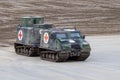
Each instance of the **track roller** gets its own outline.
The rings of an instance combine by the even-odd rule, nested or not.
[[[38,51],[37,53],[38,48],[33,47],[29,46],[27,46],[20,44],[14,44],[15,51],[17,54],[31,57],[38,56]]]
[[[58,55],[62,53],[56,52],[52,53],[48,53],[44,51],[43,51],[41,52],[40,53],[40,58],[44,60],[52,61],[57,62],[62,62],[67,60],[68,59],[68,55],[64,56],[62,56]]]

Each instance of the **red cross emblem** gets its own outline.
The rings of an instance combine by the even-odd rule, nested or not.
[[[44,34],[44,43],[48,43],[49,39],[49,36],[47,32],[45,33]]]
[[[23,36],[23,33],[21,29],[18,33],[18,39],[21,40],[22,40]]]

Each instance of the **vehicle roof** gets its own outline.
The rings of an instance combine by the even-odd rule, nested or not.
[[[58,33],[71,32],[80,32],[80,31],[73,28],[50,28],[52,29],[48,29],[44,30],[47,31],[54,33]]]

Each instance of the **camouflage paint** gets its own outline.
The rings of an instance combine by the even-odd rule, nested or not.
[[[21,26],[18,26],[17,29],[17,36],[18,34],[18,33],[21,29],[23,33],[23,39],[21,40],[18,39],[18,35],[17,38],[17,43],[20,43],[21,44],[33,46],[46,49],[57,51],[67,51],[69,52],[76,51],[77,54],[79,52],[77,52],[79,48],[79,51],[84,52],[90,52],[91,50],[89,43],[84,39],[82,38],[84,37],[75,38],[71,39],[73,38],[70,38],[70,33],[73,32],[79,32],[79,34],[81,34],[80,31],[75,30],[69,31],[71,30],[67,31],[64,31],[64,29],[56,29],[52,28],[52,24],[50,27],[48,24],[33,24],[36,22],[32,21],[36,19],[37,22],[35,23],[40,23],[39,20],[43,20],[41,22],[43,21],[44,23],[43,19],[36,17],[38,18],[33,18],[30,17],[26,18],[22,18],[23,24],[22,22]],[[60,32],[66,33],[68,37],[65,39],[59,39],[55,37],[54,40],[51,36],[53,33],[54,35],[58,33],[57,32],[62,33]],[[49,39],[48,43],[45,43],[44,40],[44,34],[47,32],[49,35]],[[66,41],[68,43],[62,43],[62,41]],[[29,24],[29,20],[30,22],[30,24]],[[31,25],[32,26],[28,26],[30,25]],[[41,35],[40,33],[41,31]]]
[[[49,39],[50,39],[49,43],[47,43],[47,44],[43,42],[43,39],[41,44],[44,45],[40,47],[45,48],[46,48],[58,51],[77,51],[70,46],[75,45],[80,46],[80,50],[84,52],[90,52],[91,49],[89,44],[86,40],[81,37],[75,40],[71,39],[72,38],[64,39],[59,39],[55,38],[54,41],[52,38],[51,40],[51,36]],[[52,30],[53,31],[48,30],[44,30],[46,31],[42,31],[42,35],[45,35],[43,34],[47,32],[48,33],[50,34],[48,35],[54,34],[58,34],[54,32],[56,31]],[[66,41],[69,43],[65,44],[61,43],[61,41]],[[69,37],[70,36],[70,32],[66,32],[65,30],[65,32],[68,36]],[[71,43],[68,41],[72,40],[76,42],[75,43]],[[79,31],[75,31],[73,32],[77,32]],[[61,32],[63,32],[62,30]]]
[[[44,24],[44,17],[41,17],[37,16],[35,17],[22,17],[21,20],[21,24],[17,26],[17,31],[16,35],[17,33],[16,39],[17,37],[16,41],[17,43],[27,45],[35,46],[39,47],[41,42],[40,43],[41,34],[39,32],[41,28],[42,30],[48,28],[51,28],[52,26],[52,24],[48,24]],[[21,40],[18,39],[18,33],[21,29],[23,33],[23,39]],[[46,26],[48,25],[48,27]]]

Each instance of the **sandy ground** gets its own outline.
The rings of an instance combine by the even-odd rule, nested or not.
[[[58,63],[41,60],[39,57],[27,57],[18,55],[14,53],[14,51],[13,47],[0,47],[0,79],[5,80],[54,80],[52,79],[57,80],[119,80],[120,78],[120,57],[119,59],[120,53],[120,35],[115,35],[113,36],[91,36],[87,37],[87,40],[90,42],[92,49],[91,55],[86,61],[82,62],[77,61],[79,62],[71,61],[73,62],[67,61],[69,62]],[[8,46],[10,45],[5,45]]]
[[[75,26],[84,34],[90,35],[93,34],[119,34],[120,32],[120,0],[0,0],[0,42],[8,43],[12,43],[11,44],[15,41],[15,33],[16,29],[15,26],[21,23],[19,18],[22,16],[45,16],[46,23],[47,22],[53,23],[57,26]]]
[[[0,0],[0,79],[5,80],[54,80],[52,79],[61,80],[114,80],[119,80],[120,78],[120,63],[119,65],[120,60],[119,56],[120,56],[119,52],[120,52],[120,20],[120,0]],[[54,23],[57,26],[74,26],[78,28],[83,34],[88,35],[94,35],[98,34],[101,35],[105,34],[109,34],[109,36],[87,36],[88,43],[89,42],[90,42],[92,49],[91,56],[84,62],[73,62],[75,61],[70,62],[70,61],[62,63],[57,63],[46,61],[41,60],[39,57],[28,57],[22,56],[15,54],[13,47],[14,46],[12,46],[8,44],[13,44],[15,42],[16,30],[16,25],[20,24],[20,19],[18,19],[22,16],[44,16],[46,22]],[[116,35],[111,35],[111,34],[115,34]]]

